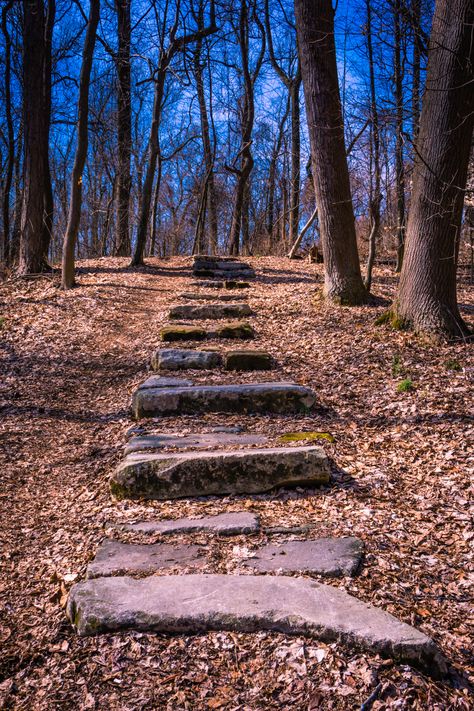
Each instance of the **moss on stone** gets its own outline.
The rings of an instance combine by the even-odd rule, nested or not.
[[[248,339],[254,338],[254,331],[251,325],[244,322],[237,323],[226,323],[216,328],[216,336],[219,338]]]
[[[250,350],[240,350],[238,351],[231,351],[225,354],[225,366],[226,370],[248,371],[253,370],[268,370],[272,368],[272,359],[269,353],[264,351]]]
[[[205,329],[195,326],[177,326],[166,326],[161,329],[160,334],[161,340],[165,342],[187,340],[202,340],[206,338],[206,333]]]
[[[303,431],[299,432],[295,432],[287,433],[278,437],[278,441],[284,443],[303,441],[315,441],[323,439],[331,443],[335,443],[335,438],[329,433],[312,431],[314,432],[306,432]]]
[[[408,324],[406,320],[399,316],[395,310],[389,309],[381,314],[375,321],[375,325],[390,325],[393,329],[398,331],[407,330]]]

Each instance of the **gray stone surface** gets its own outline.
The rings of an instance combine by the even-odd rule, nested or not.
[[[222,357],[219,352],[210,350],[174,349],[159,349],[152,357],[151,365],[154,370],[183,370],[187,369],[206,370],[219,368],[222,364]]]
[[[251,315],[252,311],[250,307],[247,303],[229,303],[215,304],[210,303],[198,305],[188,304],[178,305],[171,307],[169,314],[169,319],[209,320],[246,317]]]
[[[193,448],[202,449],[211,449],[217,447],[239,446],[246,447],[254,445],[261,445],[266,443],[268,438],[263,435],[252,434],[214,433],[213,432],[184,435],[177,433],[172,433],[150,434],[142,436],[132,437],[125,446],[125,454],[141,451],[162,449],[168,447],[183,449],[189,449]]]
[[[242,512],[232,512],[194,519],[186,518],[176,520],[148,521],[119,525],[121,530],[145,534],[160,534],[165,535],[186,533],[207,532],[225,536],[257,533],[260,527],[258,515],[244,511]]]
[[[308,412],[314,407],[316,400],[313,390],[293,383],[279,382],[267,382],[256,384],[217,385],[210,386],[200,385],[189,387],[154,388],[140,388],[135,391],[132,398],[132,408],[135,418],[202,413],[208,412],[261,413],[287,413]]]
[[[163,389],[161,388],[189,387],[193,385],[193,381],[188,379],[158,376],[151,376],[138,386],[139,390],[154,388]]]
[[[235,301],[236,297],[234,294],[224,294],[193,292],[185,292],[179,295],[180,298],[187,301],[221,301],[228,302]],[[239,300],[249,298],[245,292],[238,295]]]
[[[273,361],[271,355],[265,351],[249,350],[237,350],[235,351],[229,351],[224,354],[224,366],[226,370],[246,371],[259,370],[268,370],[273,368]]]
[[[279,570],[290,573],[295,572],[316,574],[330,576],[338,576],[353,575],[356,571],[360,564],[364,550],[364,545],[362,541],[354,537],[342,537],[340,538],[323,538],[314,540],[292,541],[281,544],[269,544],[258,549],[251,558],[244,561],[243,565],[262,572],[273,572]]]
[[[249,268],[245,268],[228,270],[213,268],[193,268],[193,275],[197,277],[224,279],[251,279],[255,277],[255,272]]]
[[[394,658],[402,662],[420,665],[436,676],[446,673],[446,665],[437,647],[429,637],[378,608],[356,599],[342,590],[307,579],[280,576],[194,575],[154,576],[139,580],[128,577],[104,578],[82,582],[73,586],[70,592],[66,612],[81,636],[130,629],[163,633],[203,633],[209,630],[227,630],[243,632],[266,630],[313,637],[326,641],[336,641]]]
[[[112,493],[118,498],[139,498],[163,500],[184,497],[265,492],[275,487],[300,485],[309,486],[328,484],[330,476],[329,460],[323,449],[318,447],[292,447],[294,448],[254,449],[227,451],[199,451],[155,454],[135,453],[128,454],[112,475],[110,485]]]
[[[238,339],[247,340],[253,339],[255,335],[253,328],[249,323],[240,321],[238,322],[225,322],[215,326],[212,331],[208,330],[208,336],[212,338]]]
[[[251,287],[250,283],[244,281],[230,280],[202,280],[200,281],[191,282],[191,286],[196,287],[204,288],[223,289],[233,290],[234,289],[247,289]]]
[[[94,560],[88,564],[86,576],[90,579],[100,577],[116,575],[127,575],[141,573],[152,573],[158,570],[168,570],[178,567],[185,567],[202,568],[208,561],[202,546],[186,544],[148,544],[142,545],[130,544],[106,539],[99,546]]]

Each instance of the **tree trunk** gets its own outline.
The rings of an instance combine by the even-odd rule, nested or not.
[[[403,148],[403,125],[404,121],[403,102],[403,75],[401,51],[401,42],[402,38],[401,23],[401,0],[395,0],[393,7],[395,44],[394,51],[394,69],[396,113],[396,134],[395,157],[396,183],[397,223],[397,260],[396,271],[400,272],[403,262],[404,254],[405,232],[405,178]]]
[[[299,220],[300,173],[300,114],[299,95],[301,83],[301,74],[298,68],[296,79],[292,80],[289,91],[290,95],[291,113],[291,177],[290,200],[289,233],[289,243],[293,244],[298,236]]]
[[[44,156],[45,135],[47,137],[47,122],[44,113],[44,74],[45,52],[44,40],[45,30],[45,17],[43,0],[23,0],[24,21],[23,26],[23,110],[24,132],[24,173],[23,202],[18,270],[20,275],[24,275],[41,272],[44,266],[43,233],[44,203],[44,189],[46,178],[46,170]]]
[[[3,243],[0,250],[0,258],[8,265],[10,264],[11,254],[10,217],[10,195],[13,177],[13,173],[15,154],[15,148],[11,98],[11,38],[8,29],[7,21],[9,12],[13,5],[13,0],[11,0],[3,7],[2,14],[2,31],[5,43],[5,108],[7,127],[7,162],[5,180],[3,188],[2,202],[3,212]]]
[[[218,240],[217,205],[214,175],[214,156],[211,144],[209,121],[204,88],[203,69],[201,62],[202,39],[198,39],[194,53],[194,75],[196,83],[198,101],[200,112],[200,117],[204,156],[206,175],[205,183],[202,189],[206,194],[207,211],[203,206],[204,215],[209,214],[209,229],[208,250],[210,254],[215,254],[217,250]],[[204,23],[201,3],[199,8],[198,25],[198,29],[202,31],[204,28]],[[201,227],[203,235],[205,231],[205,218]],[[198,244],[202,241],[198,238]],[[199,244],[199,249],[203,246]]]
[[[371,134],[371,141],[373,152],[374,187],[370,202],[370,219],[369,250],[366,273],[365,286],[368,292],[370,292],[372,280],[372,272],[375,259],[377,241],[379,237],[380,227],[381,183],[380,150],[380,142],[378,112],[376,97],[374,65],[373,55],[372,34],[372,25],[371,0],[366,0],[367,34],[367,41],[369,65],[370,87],[370,110]]]
[[[131,41],[130,0],[115,0],[118,26],[118,49],[116,59],[116,64],[118,83],[117,128],[118,170],[117,180],[116,225],[117,235],[116,256],[129,256],[131,251],[129,224],[129,210],[131,183],[130,165],[131,159],[132,124],[130,45]]]
[[[362,281],[356,241],[355,225],[345,147],[342,115],[337,72],[334,31],[334,13],[331,0],[295,0],[295,11],[301,67],[311,148],[316,199],[324,257],[325,277],[324,293],[326,298],[340,304],[351,305],[366,303],[368,296]]]
[[[46,20],[44,42],[44,97],[43,108],[45,124],[45,131],[43,148],[44,154],[45,177],[44,188],[44,198],[43,241],[44,269],[49,267],[47,259],[53,231],[54,209],[54,201],[49,159],[49,139],[51,120],[51,101],[52,79],[52,45],[56,8],[55,0],[48,0],[48,7],[46,16]]]
[[[412,0],[413,41],[413,57],[412,61],[413,65],[412,70],[413,74],[412,83],[412,135],[414,144],[418,135],[420,112],[420,76],[421,54],[420,22],[421,20],[421,0]]]
[[[148,160],[140,204],[140,211],[136,245],[131,264],[131,266],[138,266],[143,265],[144,255],[146,244],[153,188],[156,166],[160,150],[159,139],[159,128],[160,122],[165,80],[168,64],[164,63],[158,70],[158,74],[154,88],[154,96],[153,113],[148,148]]]
[[[393,324],[402,327],[410,327],[417,331],[451,337],[465,336],[468,330],[459,313],[456,292],[456,272],[464,197],[474,121],[474,93],[472,89],[474,56],[472,29],[474,22],[474,6],[472,0],[436,0],[430,43],[426,85],[422,108],[416,152],[410,213],[408,222],[405,254],[398,293],[393,308]]]
[[[72,176],[68,220],[63,246],[62,273],[62,289],[69,289],[73,287],[75,282],[75,275],[74,257],[81,213],[83,172],[88,150],[88,126],[90,78],[96,37],[96,32],[99,20],[100,10],[100,0],[90,0],[90,10],[83,50],[79,89],[77,133],[77,144]]]

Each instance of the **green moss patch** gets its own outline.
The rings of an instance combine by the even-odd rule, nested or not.
[[[295,432],[287,433],[278,437],[278,441],[282,443],[296,442],[301,441],[312,441],[325,440],[331,443],[335,442],[334,436],[329,433],[321,432],[315,432],[317,431],[309,432],[302,431],[300,432]]]
[[[237,323],[226,323],[216,328],[215,334],[219,338],[244,339],[253,339],[255,335],[253,328],[250,324],[243,322],[239,322]]]

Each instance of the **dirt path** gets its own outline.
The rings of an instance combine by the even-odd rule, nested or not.
[[[149,357],[158,344],[157,333],[177,292],[189,289],[190,263],[182,258],[158,263],[143,272],[123,270],[124,260],[107,259],[84,263],[79,288],[64,294],[49,280],[0,285],[0,481],[2,572],[0,580],[0,707],[24,709],[193,709],[356,709],[380,681],[380,708],[432,709],[471,708],[467,679],[472,638],[468,615],[473,534],[470,524],[469,495],[473,437],[472,399],[473,359],[468,345],[430,346],[408,335],[374,327],[374,319],[384,308],[336,309],[311,303],[316,279],[321,284],[321,268],[271,258],[252,261],[261,275],[249,301],[256,310],[257,345],[273,352],[279,363],[274,379],[292,379],[312,386],[320,396],[322,408],[310,417],[225,417],[225,425],[238,421],[250,430],[279,434],[297,429],[331,431],[337,442],[324,445],[335,461],[336,486],[330,496],[322,497],[299,490],[249,498],[147,503],[112,502],[106,481],[120,454],[130,422],[130,393],[147,372]],[[243,507],[260,514],[265,525],[315,524],[315,535],[357,535],[364,539],[368,551],[362,575],[343,583],[348,592],[382,607],[434,637],[452,665],[454,684],[435,683],[418,672],[340,647],[277,634],[213,634],[185,639],[133,633],[79,640],[65,619],[63,607],[70,584],[82,576],[109,520],[152,516],[169,517],[215,513]],[[395,285],[392,273],[378,270],[373,291],[388,299]],[[167,419],[165,430],[189,431],[193,425],[188,417]],[[195,381],[235,382],[235,374],[202,374]],[[460,301],[472,310],[472,289],[461,283]],[[238,539],[226,545],[237,560],[246,541]],[[202,427],[223,423],[222,415],[204,415]],[[402,379],[412,379],[414,389],[400,394],[396,387]],[[262,381],[261,374],[245,373],[241,380]]]

